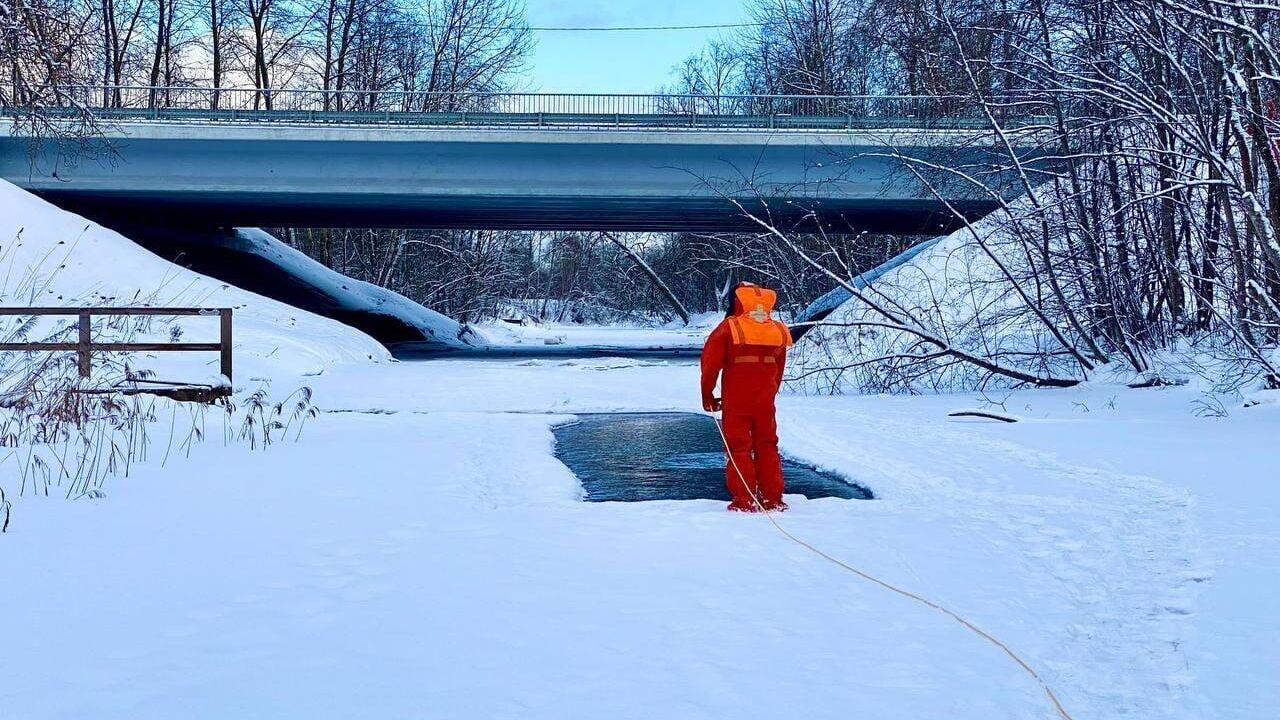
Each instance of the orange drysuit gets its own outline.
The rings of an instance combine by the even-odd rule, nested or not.
[[[781,385],[787,350],[792,341],[787,325],[771,318],[776,299],[774,291],[743,282],[735,291],[733,313],[716,327],[706,341],[701,356],[701,392],[704,409],[712,411],[723,405],[723,429],[732,461],[726,464],[726,481],[732,500],[728,509],[750,511],[757,510],[752,494],[768,509],[786,509],[782,499],[784,484],[778,447],[775,412],[775,397]],[[721,379],[722,401],[713,396],[717,379]]]

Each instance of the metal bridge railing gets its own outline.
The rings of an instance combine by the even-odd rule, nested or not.
[[[104,118],[124,120],[267,121],[373,124],[661,127],[710,128],[780,128],[839,129],[879,127],[928,128],[965,128],[985,126],[987,119],[981,107],[968,98],[947,96],[729,95],[446,92],[119,86],[67,86],[46,89],[42,96],[57,99],[41,109],[50,114],[91,112]],[[1000,111],[1004,120],[1029,119],[1048,113],[1034,104],[1013,104]]]

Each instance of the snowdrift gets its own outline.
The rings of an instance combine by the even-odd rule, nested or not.
[[[313,374],[339,363],[389,360],[387,349],[361,331],[241,289],[181,267],[163,259],[113,231],[58,208],[6,182],[0,180],[0,304],[8,306],[79,306],[96,305],[233,307],[234,313],[234,346],[237,384],[251,378]],[[218,372],[215,353],[165,353],[152,355],[138,354],[129,359],[134,368],[154,369],[160,377],[191,382],[204,381]],[[155,332],[193,342],[217,339],[217,318],[183,318]]]
[[[843,285],[839,285],[808,304],[797,316],[794,322],[800,325],[793,333],[793,337],[800,338],[814,326],[805,323],[812,323],[822,320],[853,297],[852,292]],[[862,290],[891,271],[903,265],[922,253],[934,247],[944,238],[938,237],[920,243],[909,248],[883,263],[854,277],[850,283],[854,289]]]
[[[361,330],[385,344],[411,343],[420,346],[455,350],[471,348],[479,339],[462,325],[393,291],[340,274],[260,229],[242,228],[229,231],[180,230],[137,225],[124,229],[132,238],[153,251],[183,266],[221,279],[236,286],[338,321]]]

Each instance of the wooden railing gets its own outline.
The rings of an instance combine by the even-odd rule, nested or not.
[[[232,377],[232,308],[93,307],[0,307],[0,316],[79,316],[78,342],[46,342],[0,343],[0,351],[65,351],[77,353],[79,372],[82,377],[89,377],[91,370],[91,357],[94,352],[118,352],[141,351],[178,352],[216,351],[220,353],[220,371],[230,384]],[[172,342],[166,343],[128,343],[112,342],[94,343],[91,336],[92,320],[93,316],[218,316],[220,320],[219,342],[213,343]]]

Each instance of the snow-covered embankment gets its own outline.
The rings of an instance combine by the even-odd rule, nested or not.
[[[340,363],[389,360],[387,349],[359,330],[241,289],[181,267],[159,257],[116,232],[62,210],[6,182],[0,181],[0,303],[9,306],[166,306],[233,307],[236,380],[308,375]],[[187,376],[169,379],[194,380],[190,375],[216,372],[216,356],[167,353],[131,357],[134,367],[165,368],[167,373],[186,372]],[[217,337],[216,318],[187,318],[179,323],[186,341],[211,341]]]

